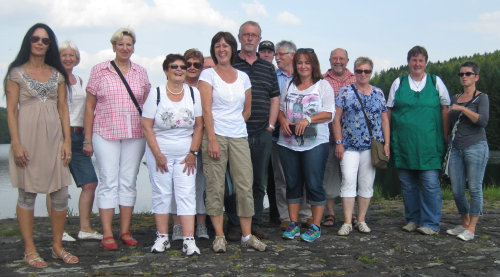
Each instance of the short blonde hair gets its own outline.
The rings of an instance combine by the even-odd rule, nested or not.
[[[68,48],[74,51],[75,52],[76,60],[77,58],[75,66],[79,64],[80,60],[80,53],[78,48],[74,42],[70,40],[67,40],[59,44],[59,52],[61,52],[64,50],[68,49]]]
[[[136,40],[136,36],[134,31],[132,29],[128,28],[120,28],[113,34],[110,40],[110,41],[114,46],[119,40],[123,39],[124,35],[129,35],[133,40],[133,44],[135,44]]]
[[[358,57],[354,63],[354,69],[355,71],[357,67],[363,64],[368,64],[370,67],[372,71],[373,69],[373,62],[370,58],[366,57]]]

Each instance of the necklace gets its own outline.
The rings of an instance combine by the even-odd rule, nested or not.
[[[421,83],[422,85],[422,80],[418,81],[418,82],[414,80],[410,75],[409,77],[410,79],[416,88],[415,92],[416,91],[421,91],[419,90]]]
[[[173,91],[169,89],[168,84],[167,82],[166,88],[168,92],[169,92],[173,95],[179,95],[183,93],[184,89],[182,86],[182,89],[178,92],[173,92]]]

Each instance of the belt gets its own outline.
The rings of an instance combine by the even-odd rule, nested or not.
[[[82,134],[84,129],[83,127],[70,127],[70,131],[73,133],[78,134]]]

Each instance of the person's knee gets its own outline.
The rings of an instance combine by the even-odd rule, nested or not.
[[[36,194],[34,193],[25,192],[24,190],[20,189],[19,190],[19,194],[17,204],[20,207],[27,210],[33,210],[34,208],[36,196]]]
[[[67,187],[64,187],[57,191],[53,192],[50,194],[51,204],[52,209],[56,211],[63,211],[67,209],[69,196]]]

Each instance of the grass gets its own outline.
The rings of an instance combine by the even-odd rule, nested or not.
[[[366,255],[360,255],[356,257],[358,258],[357,259],[362,262],[368,264],[372,264],[377,263],[377,260],[375,259],[370,258]]]

